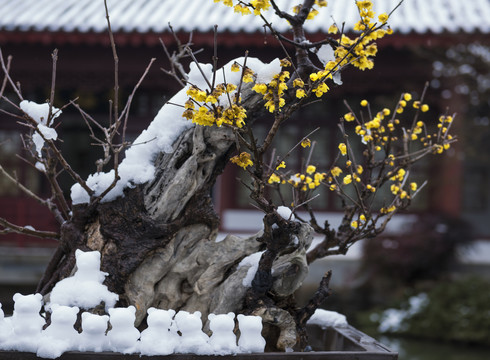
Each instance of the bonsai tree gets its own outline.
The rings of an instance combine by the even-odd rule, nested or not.
[[[118,294],[120,306],[135,305],[137,326],[142,323],[149,307],[214,313],[233,312],[260,315],[265,325],[265,334],[270,348],[303,350],[307,344],[305,323],[329,295],[330,271],[320,280],[318,289],[306,306],[298,307],[292,294],[300,287],[312,262],[333,254],[345,254],[358,240],[377,237],[397,211],[407,208],[423,186],[410,180],[410,166],[428,154],[440,154],[454,141],[448,133],[453,117],[443,114],[433,134],[421,116],[429,109],[422,98],[414,100],[409,92],[402,93],[391,109],[373,109],[365,99],[359,106],[346,106],[346,114],[339,114],[339,130],[342,136],[337,155],[329,168],[321,168],[310,161],[315,147],[315,132],[304,135],[301,141],[286,153],[273,152],[273,141],[280,128],[286,127],[293,113],[312,102],[328,97],[330,87],[339,81],[341,71],[350,66],[363,71],[373,68],[377,40],[392,33],[388,25],[390,14],[374,14],[371,0],[355,1],[360,17],[354,28],[357,34],[354,38],[343,33],[343,25],[333,22],[323,41],[309,42],[303,26],[328,4],[322,0],[305,0],[292,10],[281,9],[275,0],[214,1],[233,8],[238,16],[259,16],[285,49],[294,49],[294,55],[286,50],[268,65],[247,54],[218,69],[216,53],[208,65],[199,64],[189,44],[179,44],[179,49],[169,57],[172,61],[169,73],[180,81],[183,87],[159,112],[149,127],[131,145],[125,137],[132,100],[151,63],[123,105],[119,101],[118,58],[106,6],[109,33],[114,57],[114,94],[107,127],[98,122],[73,101],[60,107],[54,102],[57,54],[53,52],[53,73],[50,99],[44,104],[29,102],[9,74],[11,58],[0,56],[4,76],[0,91],[2,101],[8,103],[13,110],[0,110],[25,126],[24,143],[32,165],[50,182],[51,196],[41,199],[0,166],[0,171],[24,192],[46,206],[59,222],[59,232],[46,232],[0,220],[3,233],[16,232],[38,237],[58,239],[59,245],[36,291],[48,297],[54,284],[73,273],[76,249],[97,250],[102,254],[102,270],[109,273],[105,283],[110,290]],[[220,221],[214,210],[210,191],[226,165],[242,167],[251,203],[263,213],[263,230],[247,239],[229,235],[223,241],[215,242]],[[102,151],[91,176],[84,180],[68,162],[59,148],[57,127],[63,125],[63,110],[69,106],[75,107],[87,124],[87,134]],[[342,223],[338,228],[317,221],[312,201],[321,186],[342,200],[344,212]],[[265,14],[268,9],[291,25],[291,37],[277,32]],[[310,155],[299,168],[289,167],[289,154],[307,148]],[[68,173],[74,182],[69,199],[65,197],[58,181],[60,173]],[[256,133],[257,123],[268,124],[266,136],[261,139]],[[309,250],[314,232],[324,237],[320,244]],[[191,56],[190,72],[186,73],[180,61]],[[6,97],[8,87],[17,98]],[[287,193],[292,195],[292,202],[282,195]]]

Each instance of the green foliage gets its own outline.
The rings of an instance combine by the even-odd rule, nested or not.
[[[404,317],[396,333],[402,335],[436,340],[453,341],[490,345],[490,281],[477,277],[470,277],[448,282],[441,282],[434,286],[427,294],[428,302],[415,313]],[[371,321],[378,324],[383,320],[383,315],[372,314]],[[400,306],[402,311],[407,309],[408,297]]]

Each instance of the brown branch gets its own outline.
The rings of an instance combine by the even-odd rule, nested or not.
[[[52,110],[54,102],[55,91],[56,75],[56,71],[58,56],[58,49],[55,49],[52,54],[52,63],[53,61],[52,70],[52,74],[51,87],[50,94],[49,107],[48,118],[45,125],[49,126],[51,125],[50,123],[53,119],[52,115]]]
[[[3,97],[3,94],[5,90],[8,80],[7,74],[9,73],[11,64],[12,56],[8,56],[7,59],[7,64],[5,65],[5,69],[4,78],[2,82],[2,86],[0,88],[0,98]],[[2,58],[2,62],[3,64],[3,60]],[[0,50],[1,52],[1,48]]]
[[[129,116],[129,111],[131,107],[132,101],[134,97],[136,92],[143,81],[146,77],[152,65],[156,59],[157,58],[152,58],[149,63],[144,72],[137,83],[134,87],[130,95],[118,121],[119,122],[121,121],[121,117],[124,115],[123,129],[122,134],[122,142],[124,145],[128,118]]]
[[[331,278],[332,274],[332,270],[330,270],[324,274],[318,288],[315,293],[306,305],[297,313],[296,317],[297,323],[301,326],[306,326],[307,322],[315,312],[322,304],[331,294],[331,289],[330,291],[329,285]]]
[[[5,62],[3,56],[3,54],[0,47],[0,62],[5,76],[20,100],[24,100],[21,94],[20,90],[14,82],[10,76],[9,72],[9,68]],[[10,64],[10,60],[8,60],[8,64]]]
[[[119,59],[117,53],[114,37],[109,17],[109,13],[107,4],[107,0],[104,0],[104,4],[105,8],[107,24],[111,47],[113,55],[114,65],[114,107],[113,105],[114,113],[114,119],[116,122],[119,117],[118,113],[119,109],[118,110],[119,102],[119,88],[118,69]]]
[[[17,233],[35,237],[43,238],[60,239],[59,233],[47,231],[43,231],[32,229],[22,226],[16,225],[10,222],[3,218],[0,218],[0,226],[4,227],[0,230],[0,234]]]

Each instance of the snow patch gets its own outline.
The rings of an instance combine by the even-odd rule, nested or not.
[[[46,125],[48,120],[49,112],[49,103],[38,104],[34,102],[26,100],[22,100],[19,105],[22,111],[30,116],[34,120],[39,124]],[[57,118],[62,112],[61,110],[55,107],[52,107],[52,119]]]
[[[291,210],[291,209],[285,206],[279,206],[276,211],[283,219],[290,221],[294,221],[295,219],[294,215]]]
[[[258,268],[260,259],[264,251],[260,251],[262,252],[257,252],[250,255],[244,258],[238,265],[237,269],[240,269],[242,267],[249,266],[249,268],[245,277],[242,281],[243,286],[247,287],[251,287],[251,284],[256,273]]]
[[[323,44],[318,50],[316,54],[320,61],[325,65],[329,62],[331,61],[335,61],[335,56],[333,48],[329,45],[327,44]]]
[[[408,309],[397,309],[391,308],[384,311],[381,315],[381,319],[378,331],[382,333],[389,332],[398,332],[406,330],[405,320],[409,319],[413,316],[421,311],[421,310],[428,305],[429,301],[428,297],[426,293],[422,293],[409,299]]]
[[[308,321],[307,324],[311,324],[321,326],[322,328],[333,327],[347,326],[348,324],[345,315],[332,311],[321,309],[317,309]]]
[[[171,100],[162,107],[147,129],[142,132],[135,140],[132,146],[125,152],[125,157],[119,166],[119,179],[114,188],[104,197],[103,202],[109,202],[123,195],[123,190],[153,180],[155,171],[153,164],[156,156],[161,152],[169,153],[173,151],[172,145],[181,133],[194,126],[192,122],[182,117],[184,103],[188,98],[186,92],[192,84],[204,90],[208,88],[207,81],[211,82],[213,75],[211,64],[199,64],[191,63],[190,68],[188,85],[173,96]],[[281,71],[280,62],[277,58],[269,64],[265,64],[257,58],[247,58],[246,65],[257,74],[257,81],[270,82],[273,76]],[[111,171],[92,174],[88,177],[86,183],[94,192],[95,196],[102,194],[115,179],[115,172]],[[245,61],[244,56],[231,61],[216,73],[216,83],[226,83],[238,85],[241,79],[241,72],[231,72],[231,65],[235,62],[243,65]],[[89,195],[78,182],[71,187],[71,197],[73,204],[89,203],[90,199]],[[228,105],[228,96],[224,93],[219,99],[220,103]]]

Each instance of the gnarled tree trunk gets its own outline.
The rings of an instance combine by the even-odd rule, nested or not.
[[[277,345],[281,349],[292,348],[297,342],[295,315],[286,310],[293,292],[299,287],[307,272],[306,250],[311,242],[311,227],[277,218],[264,223],[265,231],[245,239],[230,235],[217,243],[219,219],[213,208],[210,193],[217,177],[223,170],[235,148],[235,137],[231,129],[225,127],[217,128],[196,126],[183,132],[174,143],[172,153],[160,153],[154,161],[156,172],[154,181],[125,190],[125,195],[111,202],[100,203],[96,206],[74,205],[73,219],[62,226],[61,244],[37,290],[47,295],[57,281],[72,274],[74,270],[74,252],[77,248],[100,251],[102,255],[101,270],[109,273],[105,284],[120,296],[119,305],[134,305],[137,310],[137,325],[143,323],[149,307],[202,312],[204,321],[209,313],[225,313],[230,311],[259,314],[268,322],[281,329]],[[247,110],[247,119],[250,124],[259,117],[264,108],[260,96],[250,90],[243,94],[243,105]],[[243,283],[251,265],[237,266],[246,256],[264,250],[261,265],[251,286]],[[288,229],[280,233],[271,229],[274,222]],[[268,245],[281,242],[281,246],[271,252]]]

